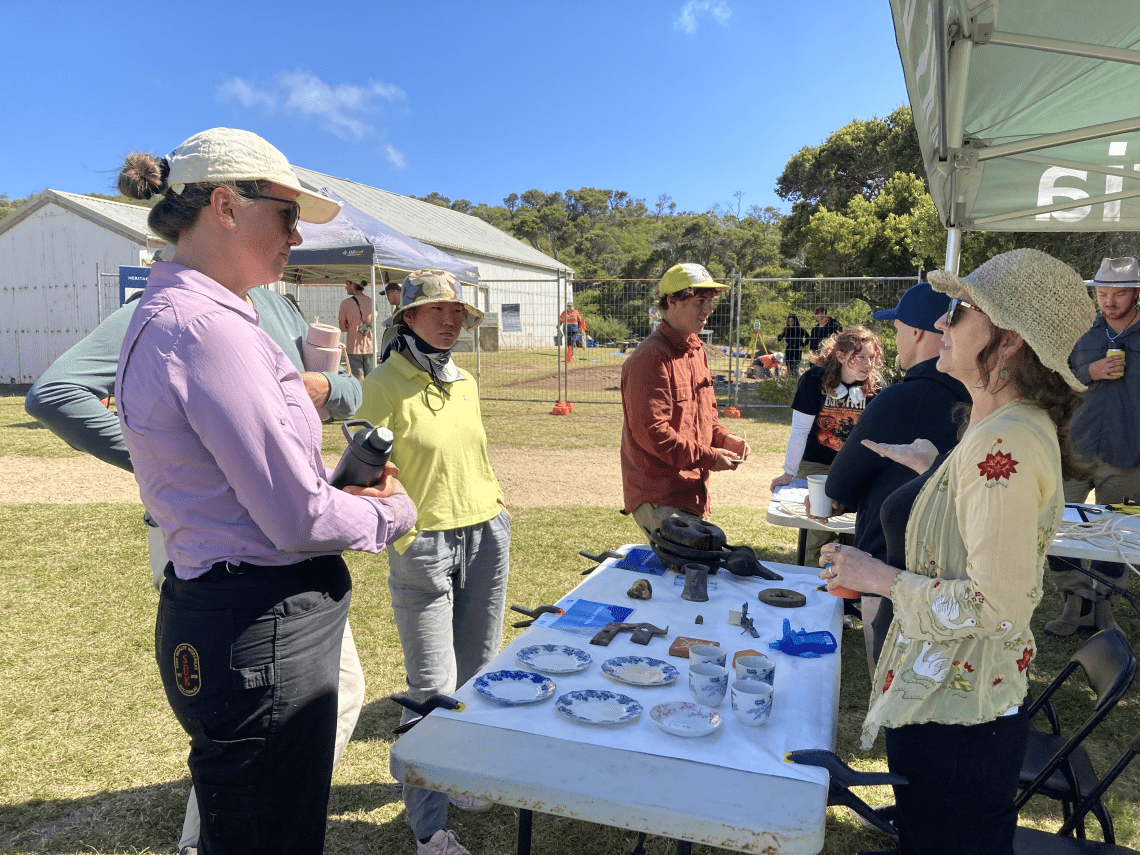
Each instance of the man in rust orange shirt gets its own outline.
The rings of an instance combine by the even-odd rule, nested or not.
[[[644,340],[623,364],[621,383],[623,414],[621,457],[625,514],[630,514],[647,535],[659,527],[661,520],[676,514],[701,518],[709,516],[708,478],[711,471],[734,470],[751,452],[746,440],[733,434],[719,422],[713,382],[699,334],[726,285],[716,282],[700,264],[685,263],[672,266],[659,282],[656,306],[663,319],[659,327]]]

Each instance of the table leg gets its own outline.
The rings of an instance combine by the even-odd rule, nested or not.
[[[798,528],[797,555],[796,564],[803,567],[805,559],[806,553],[807,528]]]
[[[692,846],[691,842],[687,841],[677,840],[677,855],[691,855],[691,848]]]
[[[533,812],[530,810],[520,808],[517,841],[517,855],[530,855],[531,847]]]

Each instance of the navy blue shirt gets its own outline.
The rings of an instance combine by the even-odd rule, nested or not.
[[[957,445],[958,425],[951,417],[951,411],[957,403],[969,403],[969,394],[960,382],[934,368],[938,359],[931,359],[911,366],[900,383],[882,390],[870,403],[836,456],[829,471],[826,488],[829,498],[857,512],[854,546],[883,561],[887,561],[887,546],[880,519],[880,507],[888,495],[915,477],[914,471],[860,445],[863,439],[892,444],[907,444],[919,438],[929,439],[943,454]]]

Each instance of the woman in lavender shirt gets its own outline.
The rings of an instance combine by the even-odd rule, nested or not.
[[[269,143],[246,131],[219,128],[194,135],[162,160],[141,153],[129,156],[119,179],[120,190],[132,198],[162,197],[149,214],[149,227],[177,246],[173,261],[155,263],[124,340],[115,386],[116,404],[143,501],[159,525],[169,558],[156,627],[156,657],[169,704],[190,737],[189,763],[202,819],[198,853],[322,853],[332,766],[340,648],[351,592],[349,574],[340,554],[345,548],[377,552],[412,528],[416,509],[390,471],[379,489],[333,489],[320,456],[322,429],[299,372],[274,341],[257,326],[257,313],[246,296],[251,289],[280,279],[291,248],[300,243],[297,221],[328,222],[340,204],[302,189],[285,157]]]

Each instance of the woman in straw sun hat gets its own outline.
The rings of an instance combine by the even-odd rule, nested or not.
[[[896,611],[877,669],[863,735],[866,748],[884,727],[889,768],[907,777],[910,784],[896,788],[901,852],[926,854],[1011,853],[1016,819],[1014,800],[1029,724],[1022,710],[1027,688],[1027,669],[1037,649],[1029,622],[1040,597],[1045,550],[1061,520],[1064,503],[1062,478],[1076,468],[1068,447],[1067,425],[1084,388],[1066,364],[1070,351],[1093,320],[1093,309],[1081,277],[1067,265],[1037,250],[1021,249],[997,255],[963,278],[940,270],[929,275],[931,286],[953,297],[947,312],[935,325],[944,333],[937,368],[963,382],[972,398],[969,419],[960,443],[933,467],[933,446],[921,440],[909,447],[867,445],[924,473],[889,496],[882,508],[890,565],[851,548],[828,545],[820,559],[828,584],[891,597]]]
[[[450,354],[462,331],[477,328],[484,314],[463,299],[455,276],[442,270],[420,270],[406,277],[392,326],[385,332],[380,365],[364,381],[364,401],[357,415],[394,432],[392,458],[420,512],[414,529],[387,548],[392,605],[403,651],[409,696],[420,702],[435,694],[449,694],[468,680],[499,651],[509,568],[511,524],[500,486],[490,466],[476,383],[470,374],[456,365]],[[446,826],[449,801],[461,810],[480,811],[491,808],[488,802],[403,785],[403,799],[419,855],[463,855],[468,852]]]
[[[336,723],[338,671],[352,581],[340,553],[347,548],[375,552],[412,527],[416,510],[390,471],[379,489],[333,488],[321,459],[321,424],[297,367],[257,324],[258,316],[247,296],[253,288],[280,280],[292,246],[300,244],[297,221],[328,222],[340,204],[302,189],[285,157],[268,142],[247,131],[217,128],[191,136],[164,159],[132,153],[120,174],[119,188],[131,198],[161,197],[148,216],[150,227],[176,246],[173,261],[155,263],[124,338],[114,390],[119,416],[143,502],[159,525],[168,556],[156,628],[156,657],[168,701],[190,739],[189,765],[201,815],[199,853],[289,853],[319,855],[323,849]]]

